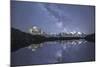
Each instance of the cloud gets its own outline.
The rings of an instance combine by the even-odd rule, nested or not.
[[[57,22],[56,25],[58,28],[63,28],[63,23],[61,22]]]
[[[66,32],[68,30],[65,28],[63,28],[63,32]]]
[[[65,27],[64,26],[63,22],[57,22],[56,25],[61,31],[62,32],[67,32],[67,28]]]

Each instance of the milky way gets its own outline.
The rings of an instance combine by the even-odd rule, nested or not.
[[[43,31],[51,33],[68,32],[76,31],[76,32],[93,33],[95,32],[95,7],[93,6],[89,6],[77,5],[61,4],[48,3],[32,2],[24,2],[16,1],[12,1],[11,4],[11,21],[12,27],[19,29],[23,31],[28,32],[29,28],[30,28],[35,25],[36,26],[40,27]]]

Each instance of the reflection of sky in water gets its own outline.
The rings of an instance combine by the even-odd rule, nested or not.
[[[65,41],[67,40],[58,41],[60,40],[52,42],[47,42],[39,44],[32,44],[29,46],[28,47],[30,50],[31,48],[33,52],[34,51],[38,48],[42,47],[46,44],[58,44],[62,45],[62,48],[65,49],[66,49],[66,47],[70,47],[75,46],[76,47],[81,44],[88,42],[82,39],[78,40],[71,40]],[[69,44],[71,45],[68,45]],[[66,45],[67,45],[68,46],[66,46]]]
[[[23,48],[15,52],[14,52],[11,54],[12,58],[12,64],[21,65],[36,64],[45,64],[50,63],[69,62],[85,61],[89,61],[94,60],[94,43],[90,43],[83,40],[78,40],[80,41],[76,40],[73,40],[75,41],[66,41],[50,42],[46,42],[40,45],[38,43],[38,46],[35,45],[35,46],[30,45],[30,46]],[[33,52],[32,50],[33,48]]]

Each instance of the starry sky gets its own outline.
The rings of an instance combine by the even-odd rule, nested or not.
[[[95,6],[83,5],[77,5],[65,4],[49,3],[37,2],[33,2],[17,1],[11,1],[11,27],[13,27],[20,30],[25,32],[29,32],[29,29],[33,27],[31,26],[37,26],[43,30],[44,31],[48,33],[52,33],[67,32],[83,32],[88,34],[96,32],[95,31]]]

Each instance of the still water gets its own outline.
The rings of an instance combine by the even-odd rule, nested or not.
[[[69,40],[67,41],[60,41],[46,42],[39,44],[32,44],[26,47],[20,49],[16,51],[11,53],[11,64],[14,65],[32,65],[43,64],[47,64],[62,63],[68,63],[77,62],[90,61],[94,61],[95,59],[95,43],[86,41],[84,40]]]

